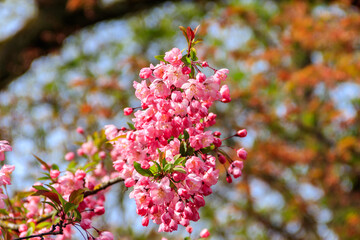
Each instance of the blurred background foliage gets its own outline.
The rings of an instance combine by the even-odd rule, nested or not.
[[[106,124],[112,123],[120,127],[131,119],[123,116],[122,109],[127,106],[136,107],[140,104],[133,96],[132,82],[139,79],[138,73],[141,68],[158,62],[152,56],[162,54],[175,46],[183,49],[187,43],[178,29],[178,25],[195,27],[200,24],[200,36],[205,40],[198,48],[199,58],[207,61],[216,68],[230,68],[229,84],[233,101],[225,106],[219,102],[212,110],[218,115],[217,127],[226,137],[242,127],[248,130],[248,137],[239,141],[227,140],[230,147],[244,146],[249,153],[242,179],[226,184],[224,168],[220,183],[214,189],[214,194],[206,198],[207,206],[202,210],[200,223],[194,224],[197,234],[203,226],[209,228],[213,239],[357,239],[360,235],[360,16],[359,1],[276,1],[254,0],[204,1],[145,1],[53,0],[45,1],[5,0],[0,3],[0,74],[0,138],[10,140],[14,150],[7,159],[16,166],[14,184],[18,189],[30,186],[39,169],[33,162],[32,152],[51,162],[61,162],[65,152],[77,149],[73,142],[81,140],[75,131],[77,126],[85,127],[87,134],[100,129]],[[111,227],[119,239],[161,239],[153,226],[143,228],[135,212],[134,204],[118,185],[115,194],[110,195],[106,217],[98,223],[100,228]],[[170,239],[181,239],[185,234],[183,229],[176,233],[165,235]],[[60,14],[47,15],[47,21],[42,14],[44,9]]]

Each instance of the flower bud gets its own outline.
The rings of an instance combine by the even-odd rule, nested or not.
[[[205,61],[203,62],[202,62],[201,66],[204,67],[208,67],[209,66],[207,62]]]
[[[228,183],[232,183],[232,179],[230,175],[227,175],[226,180]]]
[[[148,217],[144,217],[142,220],[142,226],[147,227],[149,223],[149,218]]]
[[[237,136],[242,138],[247,136],[247,130],[246,129],[242,129],[242,130],[237,131],[236,136]]]
[[[95,214],[99,215],[103,215],[105,212],[105,208],[101,206],[97,206],[99,207],[95,207],[94,212]]]
[[[226,159],[225,156],[224,156],[220,154],[218,155],[218,159],[221,164],[225,164],[226,163]]]
[[[130,108],[128,107],[124,109],[124,115],[127,116],[129,115],[133,112],[133,108]]]
[[[202,238],[206,238],[210,236],[210,234],[208,230],[209,229],[203,229],[200,233],[200,237]]]
[[[135,183],[135,180],[132,178],[127,178],[124,183],[126,184],[124,185],[128,188],[132,187]]]
[[[58,170],[51,170],[50,173],[50,177],[53,178],[53,179],[58,177],[60,173],[60,171]]]
[[[247,156],[247,152],[242,148],[238,150],[237,151],[237,156],[241,159],[246,160]]]
[[[191,73],[191,69],[189,67],[185,66],[182,68],[182,72],[185,76],[186,75]]]
[[[75,153],[73,152],[68,152],[65,156],[65,160],[70,161],[74,159],[75,157]]]
[[[186,227],[186,230],[190,235],[193,231],[193,229],[190,225]]]
[[[206,79],[206,75],[203,73],[199,72],[196,76],[196,80],[197,80],[201,83],[205,81]]]
[[[77,127],[77,130],[76,128],[77,133],[82,134],[84,134],[84,129],[81,127]]]

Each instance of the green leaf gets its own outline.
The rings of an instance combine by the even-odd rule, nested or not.
[[[42,222],[36,225],[37,230],[38,229],[49,228],[53,225],[52,224],[51,222]]]
[[[194,66],[191,66],[191,73],[189,75],[190,78],[194,78],[195,76],[195,70]]]
[[[182,172],[180,173],[185,173],[186,175],[186,170],[183,168],[179,167],[175,167],[174,166],[173,171]]]
[[[178,158],[174,163],[175,166],[183,164],[181,163],[187,158],[183,157],[180,157],[182,158]]]
[[[31,195],[34,196],[44,196],[48,198],[53,202],[59,205],[61,204],[61,200],[60,202],[58,195],[56,193],[52,192],[51,192],[48,190],[44,191],[46,190],[39,190],[33,194]]]
[[[122,138],[126,138],[126,134],[122,135],[120,135],[106,142],[109,143],[113,141],[115,141]],[[135,128],[133,124],[132,123],[132,128],[133,126],[135,130]],[[129,124],[131,123],[128,123],[129,127],[131,128]]]
[[[174,169],[174,164],[170,163],[167,163],[164,168],[165,173],[166,172],[170,172],[172,169],[173,167]]]
[[[70,202],[67,202],[64,206],[64,213],[66,214],[73,210],[77,208],[78,206]]]
[[[58,210],[58,207],[54,204],[51,202],[45,201],[42,203],[47,204],[51,206],[55,209]]]
[[[59,170],[59,168],[56,164],[52,164],[52,169],[55,170]]]
[[[83,193],[85,192],[85,189],[80,189],[72,191],[69,197],[69,202],[74,203],[72,204],[78,205],[83,201],[84,197]]]
[[[141,164],[137,163],[139,162],[134,162],[134,167],[138,173],[144,176],[151,177],[149,176],[153,176],[153,174],[149,169],[145,169],[141,168]]]
[[[164,55],[156,55],[154,58],[160,61],[165,62],[166,62],[164,58],[166,56]]]
[[[33,188],[37,189],[35,190],[41,190],[48,191],[50,190],[44,187],[45,186],[38,185],[34,185]]]
[[[135,125],[129,122],[127,122],[128,125],[131,130],[136,130],[135,126],[133,126]],[[125,137],[126,137],[126,136],[125,135]]]
[[[41,178],[37,178],[37,180],[42,181],[43,181],[51,179],[51,177],[39,177]]]
[[[58,197],[60,201],[62,206],[64,206],[66,203],[67,202],[63,197],[55,188],[50,185],[47,184],[46,186],[48,186],[53,192],[53,193],[57,194]]]
[[[190,65],[191,67],[191,59],[186,55],[184,55],[181,59],[181,60],[185,65],[189,67]]]
[[[180,145],[180,151],[181,155],[184,155],[182,156],[186,155],[187,149],[187,145],[185,141],[182,141]]]
[[[79,222],[81,221],[81,216],[80,212],[76,209],[74,209],[75,216],[75,220]]]
[[[191,238],[189,237],[185,237],[184,240],[191,240]]]
[[[162,168],[158,162],[154,161],[153,162],[152,160],[153,164],[154,162],[157,167],[158,171],[162,171]]]
[[[173,158],[175,162],[181,157],[181,154],[178,154],[173,157]]]
[[[75,173],[77,169],[77,162],[75,161],[71,161],[67,167],[67,171],[69,171],[73,173]]]
[[[190,50],[190,54],[191,60],[196,61],[198,60],[197,56],[196,49],[192,47]]]
[[[188,44],[189,44],[189,37],[188,39],[186,28],[182,26],[179,26],[179,27],[186,39]]]
[[[185,128],[184,130],[184,139],[187,140],[188,140],[190,136],[189,135],[189,134]]]
[[[41,166],[42,164],[49,172],[51,170],[50,166],[45,162],[37,156],[35,154],[31,154],[36,158],[36,160],[40,162]]]
[[[152,172],[153,176],[154,175],[160,171],[160,168],[159,170],[156,164],[155,164],[153,165],[148,169]]]

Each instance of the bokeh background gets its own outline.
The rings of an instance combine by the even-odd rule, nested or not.
[[[85,128],[87,133],[100,130],[105,124],[111,123],[120,127],[132,119],[123,115],[122,109],[128,106],[135,107],[139,105],[133,94],[132,82],[139,79],[138,73],[141,68],[157,62],[152,56],[162,54],[175,46],[181,49],[186,48],[186,41],[177,26],[201,26],[199,35],[204,41],[198,48],[199,58],[207,61],[216,68],[228,67],[232,102],[226,105],[219,103],[211,109],[218,115],[216,127],[222,131],[224,136],[229,136],[242,127],[248,129],[248,138],[226,141],[229,146],[246,148],[249,153],[243,176],[231,184],[226,183],[223,167],[220,182],[214,189],[214,194],[206,198],[207,205],[201,213],[201,221],[195,225],[195,236],[204,227],[208,227],[214,239],[360,239],[360,2],[347,0],[337,1],[324,0],[300,1],[231,0],[226,1],[94,0],[2,0],[0,7],[0,138],[10,140],[14,150],[7,155],[7,164],[15,164],[12,191],[30,187],[40,172],[40,167],[33,161],[32,152],[51,163],[64,163],[64,153],[77,149],[75,142],[83,139],[75,132],[77,125]],[[184,229],[172,234],[158,234],[154,225],[143,228],[132,201],[121,186],[115,186],[110,194],[105,217],[98,221],[98,228],[111,229],[118,239],[160,239],[162,235],[172,239],[182,239],[185,235]]]

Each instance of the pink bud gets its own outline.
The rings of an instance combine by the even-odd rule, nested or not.
[[[75,153],[73,152],[68,152],[65,156],[65,160],[70,161],[74,159],[75,157]]]
[[[175,207],[175,211],[178,212],[182,212],[184,210],[184,206],[185,207],[183,202],[181,201],[180,201],[176,203]]]
[[[206,238],[210,236],[210,234],[208,230],[209,229],[203,229],[200,233],[200,237],[202,238]]]
[[[201,207],[205,206],[205,201],[203,197],[204,196],[198,195],[197,194],[194,198],[194,202],[197,207]]]
[[[242,148],[238,150],[237,151],[237,156],[242,159],[245,160],[246,160],[247,156],[247,152]]]
[[[222,144],[222,142],[220,138],[214,138],[213,142],[215,146],[216,147],[220,147]]]
[[[186,231],[191,234],[193,231],[193,229],[190,225],[186,227]]]
[[[135,183],[135,180],[132,178],[127,178],[124,183],[126,184],[124,185],[128,188],[132,187]]]
[[[139,77],[145,79],[150,77],[152,73],[152,70],[149,68],[143,68],[140,70]]]
[[[185,76],[186,75],[191,73],[191,69],[189,67],[185,66],[182,68],[182,72]]]
[[[179,196],[184,198],[187,199],[190,197],[190,196],[187,191],[187,190],[183,188],[179,188],[178,191]]]
[[[149,218],[148,217],[144,217],[142,220],[142,225],[145,227],[147,227],[149,223]]]
[[[80,147],[77,151],[77,153],[79,156],[83,156],[85,154],[83,149],[81,148]]]
[[[83,229],[87,229],[91,228],[91,223],[92,223],[90,219],[84,218],[83,218],[80,223],[80,225]]]
[[[82,134],[84,134],[84,129],[81,127],[77,127],[77,130],[76,128],[77,133]]]
[[[240,137],[242,137],[242,138],[247,136],[247,130],[246,129],[242,129],[242,130],[237,131],[236,135]]]
[[[226,180],[228,183],[232,183],[232,179],[230,175],[227,175]]]
[[[50,177],[53,178],[57,178],[58,177],[60,173],[59,170],[51,170],[50,173]]]
[[[201,66],[204,67],[208,67],[209,66],[207,62],[205,61],[203,62],[202,62]]]
[[[218,159],[221,164],[225,164],[226,163],[226,159],[223,155],[219,154],[218,157]]]
[[[127,116],[129,115],[133,112],[133,108],[130,108],[128,107],[124,109],[124,115]]]
[[[104,207],[100,206],[96,207],[95,206],[94,213],[98,215],[102,215],[106,212],[105,211]]]
[[[206,79],[206,75],[205,74],[200,72],[200,74],[199,72],[196,76],[196,80],[197,80],[201,83],[205,81]]]
[[[156,205],[152,206],[150,209],[150,213],[152,214],[156,214],[158,211],[158,206]]]
[[[82,170],[78,169],[79,170],[76,170],[75,174],[75,178],[79,181],[83,180],[85,178],[86,174],[86,172]]]
[[[28,230],[28,228],[26,224],[21,224],[19,227],[19,232],[24,232]]]
[[[106,157],[106,153],[104,151],[100,151],[98,154],[100,158],[101,159],[105,159]]]
[[[216,130],[213,134],[214,136],[219,137],[221,136],[221,132],[217,131]]]
[[[186,178],[186,174],[178,172],[174,172],[173,175],[173,177],[174,181],[178,182],[184,180]]]

